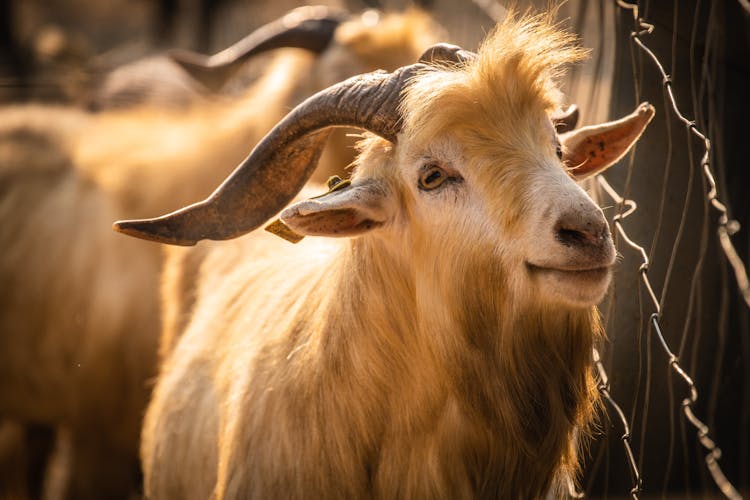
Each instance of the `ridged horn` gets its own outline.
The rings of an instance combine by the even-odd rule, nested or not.
[[[365,129],[395,143],[401,127],[401,118],[399,110],[400,95],[407,81],[426,66],[420,63],[400,68],[392,73],[381,71],[356,76],[320,92],[300,104],[272,129],[247,157],[210,197],[203,201],[155,219],[119,221],[114,224],[114,230],[139,238],[176,245],[193,245],[203,239],[222,240],[237,237],[255,229],[287,205],[302,188],[313,172],[332,126],[347,126]]]
[[[168,56],[194,79],[213,92],[218,91],[246,60],[258,54],[275,49],[287,47],[305,49],[314,53],[321,53],[326,49],[333,37],[336,29],[349,15],[342,11],[323,6],[306,6],[292,10],[281,18],[263,26],[231,46],[213,55],[209,56],[186,50],[176,49],[169,52]]]

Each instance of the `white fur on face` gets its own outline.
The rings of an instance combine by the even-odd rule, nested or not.
[[[519,165],[524,181],[519,185],[506,183],[499,188],[504,192],[491,193],[477,185],[481,181],[475,172],[468,171],[461,147],[448,137],[431,143],[424,151],[403,154],[400,161],[401,179],[409,186],[410,197],[414,198],[412,223],[425,227],[427,233],[435,234],[435,246],[446,245],[453,252],[465,252],[468,259],[480,247],[486,248],[496,255],[500,266],[504,267],[514,291],[541,301],[575,307],[588,307],[601,301],[609,285],[615,253],[606,221],[601,211],[582,188],[567,174],[554,154],[554,142],[535,165]],[[432,191],[421,191],[417,186],[420,166],[431,161],[439,165],[450,174],[461,178],[460,182],[448,183]],[[508,228],[508,220],[521,216],[520,230]],[[498,202],[494,199],[521,199],[521,206]],[[523,193],[509,193],[515,189],[524,189]]]
[[[534,202],[529,212],[522,239],[524,248],[526,274],[544,299],[574,306],[591,306],[602,300],[611,279],[611,268],[615,260],[615,251],[604,215],[583,189],[579,186],[564,172],[559,164],[548,164],[532,174],[529,195]],[[569,231],[590,231],[596,238],[592,241],[586,240],[581,243],[575,235],[567,237],[560,233],[561,229]]]
[[[478,243],[479,239],[483,239],[485,244],[491,247],[496,245],[495,237],[485,238],[494,233],[493,225],[487,216],[487,211],[481,198],[472,187],[471,173],[466,171],[463,151],[456,141],[449,138],[441,138],[428,145],[425,150],[417,152],[408,152],[401,157],[401,179],[407,186],[411,196],[414,200],[413,209],[415,220],[412,222],[438,236],[436,240],[454,246],[460,246],[460,241],[471,241]],[[434,164],[443,168],[448,175],[458,177],[459,181],[450,181],[435,190],[425,191],[418,188],[418,181],[421,168],[429,164]]]

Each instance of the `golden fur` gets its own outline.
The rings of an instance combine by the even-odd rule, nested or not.
[[[403,102],[406,128],[410,137],[418,143],[423,143],[450,130],[461,140],[472,146],[481,147],[500,145],[515,147],[520,146],[517,134],[531,132],[521,125],[510,129],[497,126],[507,124],[509,120],[521,119],[537,111],[551,111],[560,106],[562,98],[555,81],[567,65],[581,61],[587,52],[574,44],[576,39],[573,35],[559,30],[552,24],[553,14],[549,13],[524,18],[521,22],[512,12],[488,36],[480,49],[478,59],[469,64],[443,66],[439,72],[427,71],[410,86]]]
[[[295,247],[261,231],[230,242],[203,242],[193,249],[170,248],[162,295],[174,324],[165,325],[173,347],[162,369],[144,424],[142,448],[147,495],[152,498],[476,498],[539,498],[551,490],[558,498],[578,472],[575,436],[590,425],[598,396],[591,373],[591,349],[601,332],[596,310],[546,302],[527,290],[512,254],[498,249],[495,235],[500,234],[511,247],[523,209],[534,201],[525,196],[526,179],[518,166],[518,155],[548,141],[535,130],[547,111],[560,103],[553,79],[562,64],[579,59],[580,52],[544,18],[511,18],[486,41],[475,64],[426,72],[415,79],[405,99],[406,127],[396,146],[375,138],[365,140],[353,182],[375,179],[385,187],[396,216],[362,237],[349,239],[308,238]],[[480,188],[485,211],[498,228],[463,217],[471,211],[456,194],[455,210],[430,211],[421,206],[405,165],[439,138],[448,136],[457,143],[467,168]],[[175,343],[174,331],[184,331]]]
[[[91,115],[74,109],[33,106],[8,107],[0,110],[0,243],[4,251],[0,260],[0,376],[0,413],[18,420],[73,427],[76,468],[70,494],[77,498],[117,498],[136,488],[137,437],[156,365],[159,323],[158,284],[161,257],[158,245],[144,245],[111,232],[111,221],[169,211],[207,196],[246,155],[255,142],[283,116],[291,105],[331,82],[329,71],[311,56],[296,50],[279,51],[265,75],[237,100],[200,103],[183,112],[147,107]],[[401,47],[402,64],[410,63],[425,47]],[[337,59],[326,52],[322,56],[330,65]],[[348,74],[362,71],[356,60]],[[346,60],[336,63],[345,72]],[[173,313],[169,308],[164,312],[171,321]]]
[[[106,230],[118,211],[118,205],[89,180],[78,176],[71,162],[74,137],[85,130],[86,117],[75,112],[42,110],[28,107],[3,111],[0,145],[0,211],[3,222],[0,234],[3,250],[0,260],[0,280],[4,284],[0,293],[0,378],[0,407],[3,414],[18,421],[71,427],[74,435],[74,457],[77,474],[72,475],[71,491],[82,497],[117,497],[130,489],[138,470],[134,447],[139,435],[138,425],[148,394],[144,381],[154,373],[157,305],[149,300],[149,290],[157,287],[159,251],[112,237]],[[42,123],[33,123],[33,118],[46,116]]]

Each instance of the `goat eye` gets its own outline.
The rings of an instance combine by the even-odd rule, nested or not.
[[[445,171],[436,165],[432,165],[426,167],[420,175],[419,182],[419,188],[425,190],[431,190],[436,188],[443,184],[443,183],[447,178]]]
[[[561,146],[558,145],[556,148],[556,152],[557,156],[561,161],[563,157],[563,152]]]

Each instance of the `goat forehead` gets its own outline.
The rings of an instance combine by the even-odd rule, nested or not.
[[[499,153],[508,152],[529,157],[536,157],[548,150],[557,138],[547,112],[540,102],[536,105],[524,108],[512,106],[507,109],[492,114],[488,113],[479,121],[470,125],[476,135],[484,135],[486,142],[490,148],[494,147]]]
[[[475,112],[468,106],[464,118],[447,121],[446,127],[434,130],[430,136],[416,138],[407,154],[410,159],[421,156],[426,156],[462,164],[476,163],[478,169],[487,164],[490,170],[504,169],[538,163],[553,152],[555,145],[558,141],[552,123],[542,106],[532,111],[516,110],[492,114]]]
[[[488,186],[493,192],[512,189],[524,191],[529,189],[531,185],[547,182],[560,183],[569,180],[562,166],[554,156],[554,143],[546,140],[541,143],[531,137],[521,137],[522,133],[512,137],[506,137],[493,143],[489,141],[481,147],[481,151],[477,151],[466,153],[468,170],[477,183]]]
[[[459,144],[472,156],[503,156],[542,152],[556,141],[556,137],[545,107],[540,102],[533,106],[521,106],[514,103],[496,103],[492,106],[486,106],[479,102],[457,103],[453,102],[438,111],[434,109],[429,110],[430,116],[418,128],[417,143],[431,143],[435,137],[446,136],[452,137]],[[440,108],[441,104],[436,104],[434,108]]]

